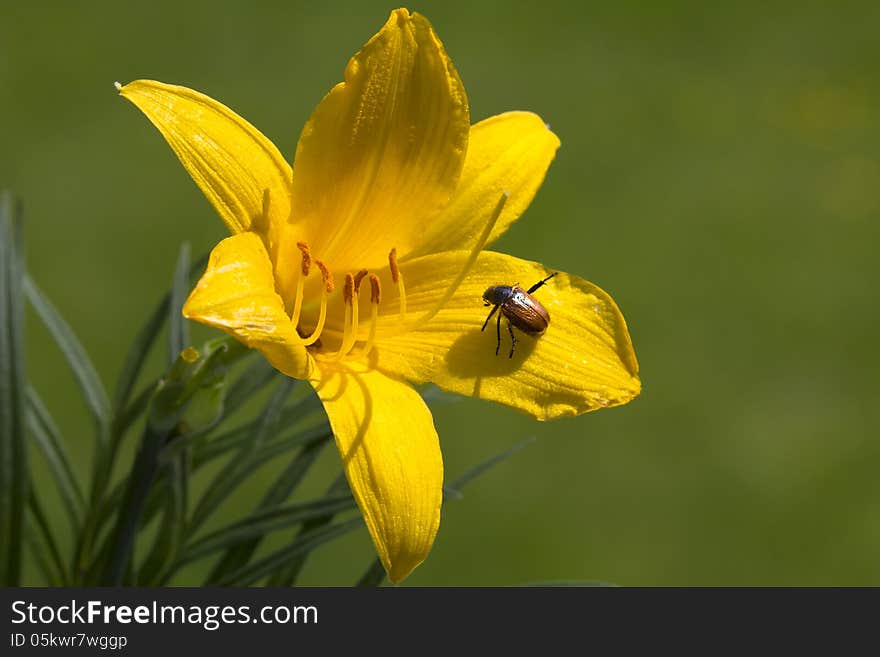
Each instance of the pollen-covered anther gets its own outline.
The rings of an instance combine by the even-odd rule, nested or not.
[[[379,278],[374,274],[370,274],[369,278],[371,289],[371,304],[378,305],[381,301],[381,288]]]
[[[310,268],[311,262],[311,256],[309,247],[306,242],[297,242],[297,246],[302,254],[302,260],[301,269],[303,276],[308,276]]]
[[[358,273],[354,275],[354,293],[356,296],[360,288],[360,285],[364,277],[366,277],[368,273],[368,269],[361,269]]]
[[[379,278],[374,274],[370,274],[369,278],[371,295],[370,297],[371,307],[370,327],[367,341],[362,352],[363,355],[368,355],[372,350],[374,345],[378,320],[378,308],[381,301],[381,290]]]
[[[304,340],[305,347],[314,344],[319,338],[324,328],[327,312],[327,303],[328,295],[334,291],[335,287],[332,273],[321,260],[315,259],[314,263],[321,272],[323,281],[322,291],[318,321],[314,330],[311,335]]]
[[[335,288],[335,284],[333,275],[323,262],[316,259],[314,262],[321,272],[324,285],[327,293],[329,294],[333,292]]]
[[[389,267],[392,280],[398,287],[399,299],[399,310],[401,323],[405,320],[407,311],[405,287],[402,274],[397,261],[397,253],[396,247],[391,249],[389,256]]]
[[[303,303],[304,283],[309,273],[311,262],[311,257],[309,248],[307,243],[298,241],[297,246],[302,253],[301,274],[297,280],[295,301],[293,310],[291,314],[291,322],[295,328],[298,326]]]

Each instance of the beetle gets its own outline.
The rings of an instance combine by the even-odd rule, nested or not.
[[[485,306],[494,305],[482,326],[481,332],[485,330],[490,320],[496,312],[500,310],[497,317],[497,342],[495,354],[499,354],[501,339],[501,322],[502,314],[508,321],[508,331],[511,337],[511,347],[508,358],[512,358],[517,343],[517,339],[513,331],[514,326],[528,335],[535,337],[542,335],[546,330],[550,322],[549,313],[539,301],[531,295],[559,273],[555,272],[525,290],[516,285],[512,286],[502,285],[490,287],[482,295]]]

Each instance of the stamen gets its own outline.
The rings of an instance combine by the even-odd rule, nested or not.
[[[316,328],[310,336],[304,340],[304,345],[307,346],[314,344],[319,338],[323,330],[325,324],[327,312],[327,300],[328,296],[335,288],[334,282],[332,274],[322,261],[316,259],[314,263],[321,270],[324,285],[322,289],[321,303]]]
[[[291,315],[291,322],[295,329],[299,322],[303,301],[304,282],[309,273],[311,261],[311,257],[308,245],[304,242],[298,242],[297,246],[300,250],[302,254],[301,274],[298,278],[297,283],[295,301],[293,311]]]
[[[354,295],[354,278],[349,272],[345,276],[345,282],[343,290],[344,309],[343,332],[342,341],[338,351],[330,357],[332,359],[339,359],[345,356],[351,348],[356,334],[357,314],[357,304]]]
[[[379,279],[376,275],[371,274],[369,278],[371,287],[371,313],[369,333],[367,341],[361,354],[368,355],[372,350],[374,345],[377,325],[378,321],[378,310],[381,299],[381,289]]]
[[[304,242],[297,242],[297,246],[300,250],[302,254],[302,270],[303,276],[308,276],[310,268],[311,260],[310,250],[308,244]]]
[[[389,265],[392,281],[397,285],[399,294],[400,304],[399,309],[401,323],[405,320],[407,311],[405,285],[397,261],[396,246],[389,254]]]
[[[354,277],[354,294],[356,297],[359,291],[360,285],[364,277],[366,277],[368,273],[368,269],[361,269]]]

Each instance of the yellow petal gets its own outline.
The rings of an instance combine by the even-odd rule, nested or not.
[[[501,322],[501,346],[498,357],[495,316],[481,333],[481,328],[491,308],[484,307],[480,296],[490,286],[519,284],[525,289],[553,272],[542,265],[493,252],[484,252],[451,300],[436,315],[414,331],[395,337],[380,337],[369,362],[381,371],[417,383],[432,381],[447,390],[508,405],[543,420],[624,404],[640,393],[638,366],[624,318],[613,299],[600,288],[578,277],[560,273],[533,294],[549,313],[551,320],[545,334],[535,339],[516,330],[518,342],[513,358],[508,358],[510,342],[506,319]],[[408,315],[414,319],[433,306],[447,284],[456,275],[467,256],[465,252],[449,252],[416,259],[406,264]],[[391,303],[380,323],[380,336],[395,332],[395,303]]]
[[[442,499],[443,467],[438,438],[430,411],[420,396],[408,385],[373,371],[359,371],[318,362],[316,369],[317,378],[312,382],[326,410],[351,489],[360,508],[377,552],[392,582],[399,582],[424,560],[431,548],[439,525]]]
[[[281,226],[289,217],[291,169],[274,144],[248,122],[224,105],[196,91],[183,87],[147,80],[138,80],[121,87],[120,94],[139,108],[160,131],[193,179],[214,207],[231,232],[254,231],[267,236],[271,223]]]
[[[447,203],[457,183],[466,152],[469,129],[469,114],[464,88],[438,37],[425,17],[400,9],[393,11],[386,25],[350,61],[345,72],[345,82],[339,84],[323,99],[302,131],[297,149],[293,185],[293,220],[303,231],[295,238],[309,242],[313,254],[341,271],[385,265],[392,246],[402,256],[416,244],[427,222],[431,221]]]
[[[428,254],[448,250],[466,249],[476,241],[504,192],[508,192],[509,196],[489,238],[489,244],[497,239],[528,207],[540,186],[560,144],[559,139],[538,115],[527,112],[509,112],[488,118],[472,126],[466,159],[459,183],[449,204],[435,222],[427,226],[424,238],[412,256]]]
[[[284,309],[281,299],[275,291],[272,266],[262,239],[254,233],[246,232],[224,239],[212,251],[206,271],[184,305],[183,312],[185,317],[219,328],[238,339],[249,347],[259,350],[273,366],[286,375],[297,378],[307,378],[311,371],[311,360]]]

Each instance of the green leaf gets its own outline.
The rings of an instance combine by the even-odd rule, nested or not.
[[[167,460],[187,444],[193,444],[196,462],[210,461],[232,450],[241,448],[249,442],[259,429],[263,418],[258,418],[217,435],[202,433],[195,435],[186,442],[173,443],[165,448],[162,455],[163,460]],[[312,429],[317,426],[327,426],[326,414],[322,411],[316,396],[311,397],[285,406],[277,423],[278,433],[267,444],[288,435]]]
[[[130,346],[115,389],[113,406],[116,416],[120,415],[128,403],[131,393],[135,386],[146,358],[160,331],[168,315],[171,302],[171,292],[167,292],[156,306]],[[206,265],[208,258],[206,253],[193,263],[189,270],[190,277]]]
[[[535,437],[530,437],[515,444],[509,448],[482,462],[467,471],[456,479],[444,489],[445,493],[455,499],[462,499],[463,495],[461,494],[460,489],[473,480],[477,478],[496,465],[502,462],[536,441]]]
[[[190,544],[184,551],[180,561],[180,565],[209,555],[217,551],[249,542],[254,538],[261,538],[267,534],[297,526],[311,519],[331,513],[337,513],[357,508],[354,499],[349,495],[329,498],[322,498],[309,502],[286,505],[254,513],[242,520],[210,533]],[[243,564],[228,572],[240,569]]]
[[[359,517],[333,525],[322,527],[300,535],[295,538],[291,544],[251,564],[225,576],[217,585],[222,586],[249,586],[287,566],[291,563],[299,560],[317,547],[356,529],[364,526],[363,519]]]
[[[132,556],[136,533],[142,525],[142,516],[155,477],[159,469],[159,455],[164,444],[180,435],[182,426],[186,425],[189,404],[200,397],[205,388],[212,388],[226,369],[221,357],[227,348],[221,343],[214,351],[192,360],[192,354],[183,353],[178,357],[152,398],[141,443],[126,484],[125,494],[119,509],[101,582],[105,585],[120,585],[125,575],[133,569]]]
[[[356,584],[357,587],[377,587],[381,585],[385,578],[386,574],[384,567],[379,559],[375,558]]]
[[[63,439],[57,426],[37,393],[32,387],[27,386],[27,424],[32,436],[47,462],[52,473],[71,522],[75,535],[81,525],[83,516],[84,498],[72,468]]]
[[[238,455],[227,463],[215,477],[196,506],[190,522],[190,531],[196,531],[240,483],[255,470],[253,456],[259,449],[269,434],[276,428],[282,407],[295,384],[293,380],[285,377],[281,381],[260,415],[260,423],[251,440],[244,444]]]
[[[269,511],[286,501],[298,486],[327,443],[327,436],[323,435],[304,446],[267,491],[256,509],[254,517],[262,512]],[[238,544],[231,548],[227,552],[218,562],[207,579],[208,583],[215,581],[225,573],[238,569],[248,562],[260,544],[262,536],[258,535],[246,543]]]
[[[45,550],[46,555],[57,575],[59,581],[49,583],[53,586],[65,586],[69,584],[69,577],[52,531],[50,524],[34,491],[30,492],[28,503],[30,513],[31,525],[29,530],[34,536],[35,542],[41,543]],[[37,535],[41,540],[36,541]]]
[[[29,475],[25,429],[25,395],[26,385],[24,361],[23,299],[22,286],[24,273],[22,228],[20,206],[13,211],[11,198],[5,192],[0,199],[0,537],[0,585],[15,586],[20,583],[25,532],[25,515],[29,486]]]
[[[140,586],[151,586],[160,585],[162,580],[161,572],[175,559],[182,544],[186,521],[187,453],[182,453],[169,465],[167,479],[170,485],[170,491],[166,498],[165,512],[151,550],[138,573],[137,581]]]
[[[39,289],[30,277],[26,276],[24,282],[26,296],[59,347],[83,392],[88,408],[99,427],[105,430],[98,432],[99,439],[105,441],[111,418],[110,403],[102,383],[89,357],[70,327],[47,298]]]
[[[184,242],[180,248],[172,283],[168,319],[169,356],[168,363],[172,365],[183,349],[190,344],[188,321],[182,316],[182,308],[190,289],[190,277],[189,273],[191,249],[189,243]]]
[[[157,427],[148,422],[132,469],[127,479],[126,492],[118,513],[111,543],[109,558],[104,567],[102,578],[102,585],[118,586],[122,584],[124,573],[129,566],[137,531],[140,525],[144,505],[158,467],[158,455],[162,445],[170,437],[170,429],[161,426]]]
[[[276,570],[272,575],[268,583],[271,586],[278,586],[289,587],[295,583],[304,566],[308,556],[308,550],[291,560],[284,568]],[[328,513],[310,520],[304,524],[299,533],[296,540],[329,525],[333,521],[335,513]],[[350,491],[348,483],[344,473],[340,473],[329,486],[325,494],[327,496],[333,496],[346,491]]]
[[[236,379],[229,387],[226,398],[227,413],[231,413],[252,397],[257,392],[274,380],[283,376],[260,355],[259,355],[250,362]]]

